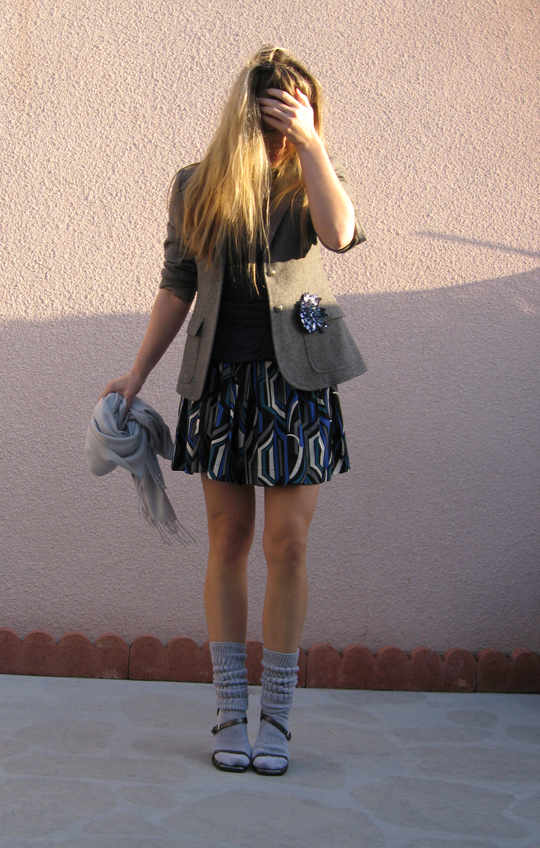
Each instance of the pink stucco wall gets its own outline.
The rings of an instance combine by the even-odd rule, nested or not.
[[[135,493],[123,471],[98,480],[86,470],[82,446],[94,401],[108,379],[131,367],[159,280],[168,182],[177,168],[202,156],[224,97],[242,61],[263,43],[275,41],[291,48],[319,75],[327,96],[328,144],[347,166],[369,241],[345,257],[326,256],[327,269],[370,370],[341,389],[353,471],[323,487],[308,551],[311,595],[303,645],[323,640],[339,647],[358,640],[374,650],[382,645],[513,649],[522,646],[540,650],[538,510],[539,243],[538,98],[540,6],[531,0],[394,0],[273,2],[178,0],[39,0],[7,0],[0,21],[0,159],[2,172],[0,346],[2,368],[0,514],[1,551],[0,624],[23,634],[38,627],[57,635],[79,629],[93,638],[111,629],[129,640],[146,631],[164,640],[178,634],[206,639],[202,594],[206,552],[205,521],[199,480],[164,471],[177,512],[198,538],[188,550],[163,547],[137,518]],[[178,400],[174,388],[183,343],[177,340],[141,393],[174,426]],[[264,575],[259,526],[251,563],[249,637],[259,638]]]

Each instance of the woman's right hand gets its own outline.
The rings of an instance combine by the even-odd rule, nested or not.
[[[139,392],[144,384],[144,380],[132,370],[120,378],[109,381],[103,392],[99,396],[98,400],[113,392],[117,392],[123,396],[127,401],[127,409],[129,409],[132,401]]]

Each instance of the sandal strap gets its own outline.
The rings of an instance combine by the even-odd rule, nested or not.
[[[221,724],[217,724],[212,728],[211,733],[215,735],[216,734],[223,729],[239,724],[247,724],[247,717],[245,716],[230,720]]]
[[[291,733],[281,724],[271,716],[266,714],[261,711],[260,719],[268,722],[271,724],[284,734],[287,740],[290,741],[291,737]]]

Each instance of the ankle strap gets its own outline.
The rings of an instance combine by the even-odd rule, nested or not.
[[[234,725],[241,724],[247,724],[247,717],[244,716],[230,720],[222,724],[217,724],[212,728],[211,733],[215,735],[221,730]]]
[[[265,720],[271,724],[284,734],[287,740],[290,741],[291,737],[291,733],[281,724],[275,720],[272,716],[265,714],[261,710],[261,717],[260,715],[261,720]]]

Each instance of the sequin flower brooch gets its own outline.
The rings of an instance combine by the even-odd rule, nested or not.
[[[320,297],[314,294],[304,293],[301,297],[299,303],[299,313],[301,322],[304,328],[308,333],[312,333],[318,330],[323,333],[329,325],[325,319],[328,317],[327,310],[322,307],[319,307]]]

